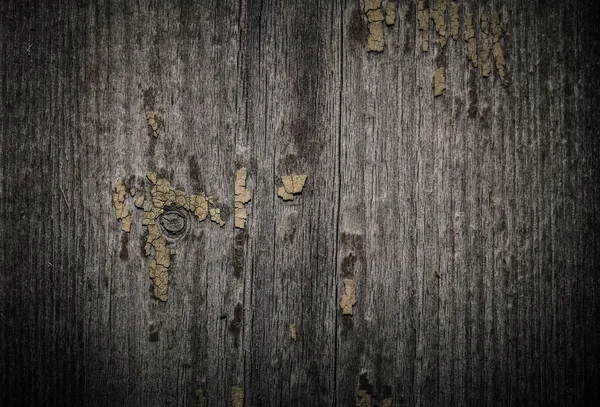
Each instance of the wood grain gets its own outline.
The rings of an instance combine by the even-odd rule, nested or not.
[[[398,1],[396,25],[385,28],[385,52],[366,53],[366,20],[360,0],[311,1],[219,0],[169,2],[96,0],[86,2],[0,1],[0,406],[193,406],[200,388],[208,406],[231,405],[232,389],[243,388],[245,406],[351,406],[359,403],[359,390],[371,396],[373,407],[392,397],[394,406],[503,406],[594,405],[600,402],[600,160],[598,89],[600,85],[600,5],[591,1],[460,1],[461,34],[442,49],[431,22],[429,53],[421,52],[415,1]],[[168,302],[157,301],[152,292],[140,213],[127,201],[134,215],[131,233],[122,232],[112,207],[111,188],[118,176],[141,193],[150,191],[146,171],[156,171],[180,190],[213,195],[228,221],[223,228],[209,221],[191,222],[172,259]],[[473,13],[478,43],[480,14],[500,11],[508,26],[503,38],[508,77],[502,82],[494,68],[487,79],[467,61],[463,35],[465,14]],[[248,168],[248,222],[245,230],[233,228],[235,170]],[[288,203],[276,197],[281,175],[307,174],[305,190]],[[357,301],[352,316],[341,314],[344,279],[355,280]],[[447,90],[434,99],[433,76],[438,67],[445,67]],[[157,139],[145,120],[148,111],[156,112],[160,125]],[[297,339],[291,340],[290,323],[296,327]]]

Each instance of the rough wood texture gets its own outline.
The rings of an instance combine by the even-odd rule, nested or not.
[[[600,154],[598,90],[600,86],[599,4],[591,1],[460,1],[460,40],[449,39],[443,51],[431,23],[429,53],[421,52],[415,2],[399,1],[396,25],[385,28],[385,52],[366,53],[366,22],[361,1],[93,1],[85,2],[4,0],[0,8],[0,406],[193,406],[200,388],[208,406],[231,405],[233,388],[243,388],[245,406],[354,406],[362,389],[376,407],[391,397],[393,406],[590,405],[600,402]],[[156,170],[180,190],[212,194],[229,217],[226,226],[194,221],[172,260],[168,302],[153,298],[139,210],[133,209],[132,233],[123,233],[111,202],[111,188],[117,176],[140,191],[147,189],[146,170]],[[473,13],[477,31],[480,13],[502,12],[509,28],[503,39],[508,79],[502,84],[494,68],[487,79],[467,61],[463,34],[465,13]],[[249,215],[246,230],[233,229],[234,171],[248,167]],[[280,175],[308,174],[305,190],[290,203],[275,196]],[[339,308],[346,278],[355,280],[357,302],[350,317]],[[446,91],[433,98],[433,76],[437,67],[445,67]],[[156,112],[160,125],[157,139],[145,120],[149,109]],[[290,323],[297,329],[296,342],[290,339]]]

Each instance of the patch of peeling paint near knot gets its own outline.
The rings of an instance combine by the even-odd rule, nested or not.
[[[131,215],[128,208],[125,205],[126,189],[121,178],[118,178],[114,185],[113,190],[113,202],[115,209],[116,216],[117,220],[121,220],[121,225],[122,231],[126,232],[130,232],[131,226]]]
[[[235,222],[235,227],[241,229],[245,228],[247,220],[247,210],[245,206],[251,199],[250,191],[246,188],[247,176],[247,169],[243,167],[236,171],[235,178],[234,195],[235,193],[235,206],[234,210]]]
[[[278,196],[286,201],[294,200],[294,196],[300,194],[304,187],[308,175],[297,175],[292,175],[281,176],[283,186],[278,189]]]
[[[342,297],[340,304],[340,308],[342,309],[344,315],[353,315],[353,307],[357,302],[356,298],[356,294],[355,283],[352,279],[344,279],[345,289],[345,293]]]
[[[231,406],[234,407],[243,407],[244,403],[244,392],[243,388],[237,387],[233,387],[231,391]]]

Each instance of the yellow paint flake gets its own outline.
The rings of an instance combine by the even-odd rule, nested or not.
[[[133,197],[136,195],[136,190],[137,189],[133,188],[129,191],[132,198]]]
[[[234,185],[235,201],[234,213],[235,221],[235,227],[241,229],[245,228],[247,217],[247,210],[244,206],[251,200],[250,191],[246,188],[247,170],[244,166],[236,171],[235,186]]]
[[[440,96],[445,89],[446,89],[445,82],[445,74],[444,67],[441,67],[436,69],[434,76],[434,96]]]
[[[293,200],[295,195],[300,194],[304,187],[307,176],[305,175],[288,175],[282,177],[283,186],[278,189],[278,196],[284,200],[284,201]]]
[[[391,407],[393,399],[391,398],[385,398],[382,403],[382,407]]]
[[[153,111],[148,111],[146,115],[147,120],[148,124],[151,128],[153,130],[153,134],[155,138],[157,138],[159,133],[158,129],[159,129],[158,117],[157,117],[155,112]]]
[[[118,178],[113,188],[113,203],[115,207],[115,211],[117,220],[121,220],[122,226],[122,231],[126,232],[130,232],[131,222],[131,213],[130,215],[129,210],[125,205],[126,189],[121,178]]]
[[[365,0],[364,2],[365,6],[364,11],[365,9],[365,13],[366,13],[371,10],[381,9],[381,0]]]
[[[396,14],[397,7],[395,3],[388,1],[386,5],[385,12],[385,21],[387,26],[391,26],[395,24]]]
[[[481,28],[481,41],[482,39],[481,48],[481,59],[482,67],[481,65],[482,73],[482,77],[488,77],[491,71],[490,51],[489,32],[489,23],[487,14],[483,13],[481,16],[481,22],[480,20]]]
[[[477,47],[476,43],[475,32],[473,24],[473,16],[469,14],[466,18],[466,26],[464,36],[464,38],[467,43],[467,59],[472,62],[473,67],[477,67]]]
[[[367,17],[368,30],[369,32],[367,40],[367,47],[368,51],[382,52],[384,49],[384,41],[383,22],[385,18],[381,6],[381,0],[365,0],[365,7],[364,11]]]
[[[242,388],[238,387],[233,387],[231,391],[231,403],[232,407],[243,407],[244,401],[244,392]]]
[[[144,205],[145,198],[144,195],[140,195],[134,202],[135,207],[139,209],[143,209]]]
[[[212,197],[208,197],[203,194],[199,195],[189,194],[183,191],[174,189],[166,179],[157,178],[156,172],[148,172],[148,179],[154,184],[151,190],[151,200],[145,200],[137,199],[136,206],[140,205],[143,209],[142,222],[148,229],[148,235],[146,239],[145,250],[147,256],[151,255],[154,248],[154,257],[151,262],[150,269],[150,277],[154,284],[154,293],[157,298],[163,301],[167,300],[170,257],[175,251],[167,248],[167,242],[160,229],[157,221],[167,208],[172,207],[182,208],[194,214],[201,221],[205,220],[210,213],[210,219],[222,226],[222,221],[219,208],[210,207],[213,203]]]
[[[502,45],[501,40],[503,33],[505,30],[500,21],[499,15],[493,12],[492,17],[493,52],[493,56],[495,61],[495,66],[501,79],[504,79],[505,75],[505,69],[506,63],[504,58]]]
[[[207,403],[206,402],[206,397],[204,393],[204,390],[200,389],[197,389],[195,393],[196,397],[197,403],[196,402],[197,407],[206,407]]]
[[[459,36],[459,10],[458,3],[453,1],[452,3],[451,1],[451,33],[453,40],[458,40]]]
[[[358,403],[358,407],[370,407],[371,405],[371,395],[369,394],[364,390],[360,390],[358,393],[359,399]]]
[[[354,281],[349,279],[344,279],[345,287],[345,293],[342,297],[340,305],[343,311],[343,315],[352,315],[353,313],[352,307],[357,303],[356,298],[355,285]]]
[[[445,21],[445,14],[447,6],[446,0],[434,0],[433,8],[431,13],[431,17],[434,22],[435,28],[437,32],[440,37],[440,43],[442,48],[444,47],[447,41],[447,37]]]
[[[291,339],[295,341],[296,341],[297,337],[297,335],[296,328],[294,324],[290,324],[290,329]]]
[[[424,8],[424,0],[419,0],[417,7],[417,17],[419,25],[417,26],[422,33],[422,51],[427,52],[429,48],[429,30],[430,10]]]

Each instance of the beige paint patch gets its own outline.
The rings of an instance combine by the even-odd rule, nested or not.
[[[358,393],[359,399],[358,403],[358,407],[370,407],[371,405],[371,395],[369,394],[364,390],[360,390]]]
[[[467,42],[467,59],[472,62],[473,67],[478,67],[477,56],[477,47],[474,28],[473,23],[473,15],[468,15],[465,22],[466,26],[464,36],[465,42]]]
[[[156,138],[158,137],[159,129],[159,120],[155,112],[154,111],[150,111],[146,113],[146,115],[147,121],[153,132],[154,137]]]
[[[117,220],[121,220],[121,225],[122,231],[126,232],[130,232],[131,224],[131,215],[128,208],[125,205],[126,189],[121,178],[118,178],[114,185],[113,190],[113,203],[115,208],[115,212]]]
[[[422,45],[422,51],[427,52],[429,48],[429,30],[430,10],[424,8],[424,0],[419,0],[417,6],[417,13],[418,27],[421,32]]]
[[[432,7],[431,17],[434,22],[435,28],[440,38],[440,43],[442,48],[446,45],[447,41],[447,36],[445,20],[445,16],[447,5],[446,0],[434,0],[433,9]]]
[[[382,403],[382,407],[391,407],[393,399],[391,398],[385,398]]]
[[[297,333],[296,328],[294,324],[290,324],[290,329],[291,339],[294,341],[296,341],[297,337]]]
[[[481,61],[482,77],[488,77],[491,71],[490,51],[489,30],[489,16],[484,12],[481,16],[480,24],[481,36]]]
[[[364,3],[364,9],[365,13],[366,13],[371,10],[381,9],[381,0],[365,0]]]
[[[381,6],[381,0],[365,0],[365,6],[364,11],[366,15],[369,34],[367,40],[367,47],[368,51],[379,52],[383,52],[385,43],[384,39],[383,22],[385,18]]]
[[[454,41],[458,40],[459,36],[459,8],[458,3],[453,1],[452,3],[451,1],[451,34]]]
[[[196,406],[199,407],[205,407],[207,406],[207,402],[205,394],[203,389],[199,389],[195,392],[197,403],[196,401]]]
[[[396,17],[397,7],[396,3],[395,3],[388,1],[386,5],[385,12],[385,21],[387,26],[391,26],[395,24]]]
[[[445,89],[446,89],[445,82],[445,72],[444,67],[441,67],[436,69],[434,76],[434,96],[440,96]]]
[[[500,18],[497,13],[493,13],[492,16],[493,53],[496,69],[501,79],[503,80],[505,76],[505,70],[506,64],[503,53],[502,38],[503,32],[505,31],[505,27],[500,23]]]
[[[235,203],[234,211],[235,221],[235,227],[241,229],[245,229],[247,218],[247,210],[245,206],[251,199],[250,192],[246,187],[247,179],[247,169],[243,167],[236,171],[235,186],[234,185]]]
[[[294,200],[294,196],[301,193],[304,187],[308,175],[297,175],[292,175],[281,176],[283,186],[278,189],[278,196],[285,201]]]
[[[166,179],[157,178],[156,172],[148,172],[147,177],[153,184],[150,195],[152,199],[139,202],[143,206],[142,224],[148,227],[148,232],[145,247],[146,256],[150,256],[154,250],[154,257],[151,262],[150,269],[150,277],[154,284],[154,293],[157,298],[163,301],[167,301],[170,257],[175,251],[167,248],[167,242],[161,231],[157,222],[159,217],[167,208],[172,207],[182,208],[194,214],[201,221],[205,220],[209,214],[211,220],[221,225],[220,209],[212,207],[213,201],[211,196],[188,194],[184,191],[174,189]]]
[[[342,297],[340,305],[343,311],[343,315],[353,315],[353,307],[356,303],[356,297],[355,282],[350,279],[344,279],[345,287],[345,293]]]
[[[232,407],[243,407],[244,401],[244,392],[242,388],[238,387],[233,387],[231,391],[231,403]]]
[[[145,199],[144,195],[140,195],[134,202],[135,207],[139,209],[143,209],[143,207]]]

